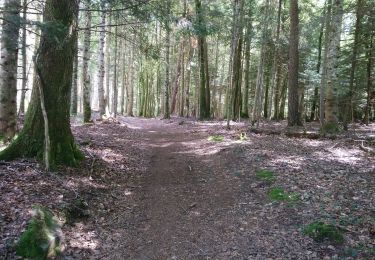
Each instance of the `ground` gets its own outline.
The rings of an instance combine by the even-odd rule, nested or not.
[[[0,259],[14,259],[14,245],[30,217],[30,209],[36,204],[48,207],[63,220],[63,209],[78,198],[84,200],[87,205],[88,217],[63,226],[65,248],[61,259],[301,259],[344,258],[373,259],[375,255],[375,158],[359,149],[352,136],[329,139],[290,138],[282,135],[254,134],[246,126],[246,122],[234,124],[230,131],[225,129],[225,122],[197,122],[185,119],[160,120],[121,117],[116,120],[100,122],[90,125],[74,125],[73,130],[77,141],[87,158],[80,168],[62,168],[56,173],[45,173],[37,162],[28,159],[0,163],[0,232]],[[344,232],[344,244],[337,244],[328,241],[318,242],[303,234],[303,228],[314,221],[323,221],[338,227]],[[274,201],[267,194],[274,187],[279,187],[292,194],[296,194],[297,199],[292,201]],[[367,128],[358,129],[355,134],[361,138],[374,136],[375,124]],[[274,174],[274,181],[264,181],[256,174],[267,169]],[[259,127],[283,128],[284,124],[273,124]]]

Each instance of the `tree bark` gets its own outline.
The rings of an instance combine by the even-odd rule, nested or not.
[[[101,3],[101,11],[102,9],[101,16],[100,28],[99,41],[99,63],[98,84],[98,90],[99,106],[100,116],[103,116],[105,113],[105,109],[106,103],[105,105],[104,91],[104,87],[105,65],[105,56],[104,49],[106,33],[105,32],[106,18],[106,14],[104,10],[106,9],[105,3],[103,0]]]
[[[50,157],[51,168],[61,164],[72,166],[76,166],[83,157],[81,153],[76,146],[74,140],[70,127],[69,109],[70,103],[70,95],[75,47],[77,25],[74,22],[75,15],[78,11],[78,2],[74,0],[47,0],[45,5],[44,14],[44,21],[53,24],[58,24],[60,29],[52,35],[51,32],[43,31],[36,61],[36,68],[39,72],[33,88],[32,99],[26,117],[24,127],[16,140],[8,147],[0,153],[0,160],[7,160],[19,157],[32,157],[37,156],[40,160],[44,152],[44,143],[45,139],[44,128],[44,120],[40,103],[39,88],[42,88],[44,94],[46,115],[48,115],[50,144],[49,159]]]
[[[84,123],[87,123],[91,121],[91,82],[89,73],[88,64],[90,57],[89,51],[90,51],[91,30],[87,28],[84,32],[84,43],[82,71],[83,99]],[[91,11],[85,11],[85,27],[90,29],[91,25]],[[91,6],[91,0],[85,0],[85,8],[89,10]]]
[[[338,78],[337,74],[338,58],[340,46],[341,32],[343,13],[343,0],[333,0],[332,13],[332,22],[329,28],[330,32],[329,34],[327,54],[327,82],[326,91],[325,114],[325,122],[322,128],[326,131],[337,131],[337,125],[338,121],[337,116],[337,96]]]
[[[3,22],[2,26],[1,41],[0,73],[0,135],[4,140],[9,141],[15,136],[17,123],[17,80],[18,44],[20,24],[20,0],[5,0],[4,5]]]
[[[298,0],[290,0],[290,17],[291,21],[290,30],[289,53],[289,69],[288,90],[288,126],[302,125],[300,112],[299,109],[299,97],[298,93],[299,85],[298,79],[299,65],[299,50],[298,52],[299,44],[299,29],[298,4]]]
[[[22,57],[22,82],[21,93],[19,109],[19,114],[24,114],[25,112],[25,101],[27,89],[28,76],[27,75],[27,48],[26,44],[27,34],[27,30],[26,26],[27,26],[26,22],[27,18],[27,0],[23,0],[23,7],[22,11],[23,15],[22,17],[23,21],[22,26],[22,45],[21,49]]]

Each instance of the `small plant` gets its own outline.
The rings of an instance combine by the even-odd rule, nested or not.
[[[276,188],[272,188],[268,193],[268,197],[269,196],[271,200],[276,201],[280,201],[295,202],[299,200],[299,193],[289,193],[285,192],[283,188],[279,187],[274,187]]]
[[[317,242],[321,242],[325,240],[328,240],[339,244],[343,243],[344,238],[343,237],[342,231],[335,226],[334,225],[326,224],[323,222],[313,222],[306,227],[304,228],[303,232],[306,236],[307,235],[313,239]]]
[[[268,170],[259,170],[256,174],[257,179],[263,181],[267,183],[272,183],[275,179],[273,172],[272,172]]]
[[[212,135],[214,136],[210,136],[208,137],[208,141],[219,142],[220,142],[224,141],[224,137],[219,135]]]
[[[61,232],[60,227],[58,223],[51,212],[47,209],[37,206],[35,206],[33,210],[33,216],[28,225],[27,229],[21,236],[16,248],[17,255],[27,258],[40,260],[45,259],[49,257],[54,257],[60,253],[60,248]]]

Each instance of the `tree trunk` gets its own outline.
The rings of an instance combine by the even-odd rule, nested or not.
[[[328,51],[328,47],[330,35],[330,31],[332,15],[332,0],[327,0],[327,11],[325,17],[325,40],[325,51],[323,60],[323,64],[321,80],[320,91],[320,98],[319,103],[320,101],[319,110],[319,117],[321,126],[325,125],[324,124],[325,118],[325,100],[327,77]]]
[[[115,29],[115,44],[113,52],[114,54],[114,58],[113,65],[114,63],[113,71],[113,75],[112,94],[112,115],[115,119],[117,117],[117,113],[118,97],[118,84],[117,72],[118,68],[117,64],[118,60],[118,36],[117,38],[118,30],[118,26],[116,26]],[[117,18],[116,16],[115,22],[117,22]]]
[[[106,14],[104,10],[106,9],[105,3],[103,0],[101,3],[101,20],[100,24],[99,45],[99,63],[98,84],[98,88],[99,108],[100,116],[103,116],[105,113],[105,109],[106,103],[105,105],[104,91],[104,87],[105,65],[105,59],[104,61],[105,56],[104,49],[106,32],[105,34],[106,16]]]
[[[299,98],[298,91],[299,87],[298,83],[299,61],[299,50],[298,52],[299,44],[299,32],[298,25],[299,27],[298,8],[298,0],[290,0],[290,17],[291,21],[290,30],[289,53],[289,64],[288,96],[288,126],[302,125],[300,112],[299,109]]]
[[[337,132],[337,126],[338,121],[337,116],[337,93],[338,81],[337,70],[339,50],[340,46],[341,32],[343,13],[343,0],[333,0],[332,13],[332,22],[329,28],[330,31],[328,40],[327,59],[327,81],[326,92],[325,115],[325,122],[323,128],[325,131],[332,132],[330,131]]]
[[[89,72],[88,63],[90,59],[90,55],[89,53],[90,49],[91,31],[90,29],[91,25],[91,11],[85,11],[85,25],[86,29],[84,32],[84,43],[82,71],[83,99],[84,123],[87,123],[91,121],[91,82]],[[85,8],[89,10],[91,6],[91,0],[85,0]]]
[[[20,24],[20,0],[5,0],[4,5],[3,19],[1,39],[0,75],[0,134],[2,138],[7,141],[11,140],[15,136],[17,123],[17,82],[18,48],[18,43]]]
[[[324,6],[323,17],[321,25],[318,43],[318,60],[316,70],[317,74],[319,74],[320,73],[322,56],[322,46],[324,33],[324,29],[326,16],[326,6]],[[310,121],[314,121],[316,116],[317,105],[319,94],[319,88],[317,85],[314,89],[314,93],[312,103],[310,118]]]
[[[70,111],[71,115],[75,116],[77,115],[78,105],[78,71],[79,61],[78,56],[79,52],[78,45],[78,37],[77,37],[75,45],[75,52],[76,50],[73,66],[72,84],[71,97],[71,106]],[[77,18],[77,23],[78,21],[78,16]]]
[[[359,46],[361,29],[361,20],[363,15],[362,12],[363,4],[363,0],[358,0],[357,2],[356,19],[354,37],[354,42],[352,51],[351,64],[349,84],[349,91],[347,101],[347,105],[344,112],[344,128],[347,129],[347,125],[350,120],[350,119],[354,120],[354,118],[352,118],[354,108],[355,92],[354,83],[355,79],[355,75],[357,64],[357,55]]]
[[[278,70],[279,65],[278,65],[280,57],[280,40],[281,20],[282,0],[279,0],[278,7],[278,15],[276,35],[275,44],[275,52],[271,73],[271,88],[270,86],[271,92],[268,107],[268,118],[271,119],[272,115],[272,101],[273,99],[275,103],[278,97],[277,80],[278,75],[279,77]]]
[[[18,138],[8,147],[0,153],[0,160],[6,160],[24,156],[29,157],[37,156],[40,160],[44,151],[44,142],[45,138],[44,129],[44,120],[40,103],[39,88],[43,90],[45,101],[45,108],[49,121],[48,130],[49,128],[50,146],[49,156],[52,169],[59,164],[71,166],[76,166],[83,157],[76,146],[74,140],[70,127],[69,109],[70,103],[70,91],[72,80],[72,74],[75,49],[76,33],[76,24],[74,24],[75,16],[78,11],[78,2],[74,0],[47,0],[45,5],[44,14],[44,22],[58,22],[61,30],[53,32],[53,36],[49,31],[43,31],[36,61],[36,69],[39,75],[34,83],[32,98],[27,114],[24,126]]]
[[[22,52],[22,80],[21,95],[19,109],[19,114],[24,114],[25,112],[25,101],[27,89],[27,84],[28,80],[27,73],[27,48],[26,44],[27,34],[26,22],[27,18],[27,0],[23,0],[23,11],[22,9],[23,14],[22,35]]]
[[[170,117],[169,95],[170,81],[170,33],[171,29],[170,26],[169,21],[165,21],[166,37],[166,44],[165,49],[166,47],[165,58],[166,62],[165,66],[166,66],[165,71],[165,75],[164,94],[164,113],[163,118],[165,119],[169,119]],[[170,2],[169,2],[167,7],[168,11],[168,20],[171,11],[170,8]]]
[[[181,75],[181,70],[183,61],[184,45],[184,41],[185,40],[181,39],[177,64],[176,72],[172,97],[171,110],[170,110],[172,115],[175,111],[177,100],[178,89],[179,87]]]
[[[372,88],[373,82],[372,73],[374,61],[373,40],[374,36],[375,35],[371,34],[369,41],[370,42],[368,48],[367,55],[367,97],[365,109],[365,115],[363,121],[364,124],[368,125],[369,123],[369,115],[371,107],[371,99],[375,98],[375,97],[372,96],[373,86]]]

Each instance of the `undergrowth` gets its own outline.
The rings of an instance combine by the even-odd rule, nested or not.
[[[339,244],[342,244],[344,240],[342,232],[340,229],[333,225],[327,224],[323,222],[319,221],[320,222],[314,222],[310,224],[303,229],[303,234],[307,235],[313,239],[317,242],[321,242],[325,240]]]
[[[257,179],[263,181],[267,183],[272,183],[275,179],[273,172],[272,172],[268,170],[260,170],[258,171],[257,171],[256,175]]]
[[[210,136],[208,137],[208,141],[219,142],[220,142],[224,141],[224,137],[219,135],[212,135],[214,136]]]

